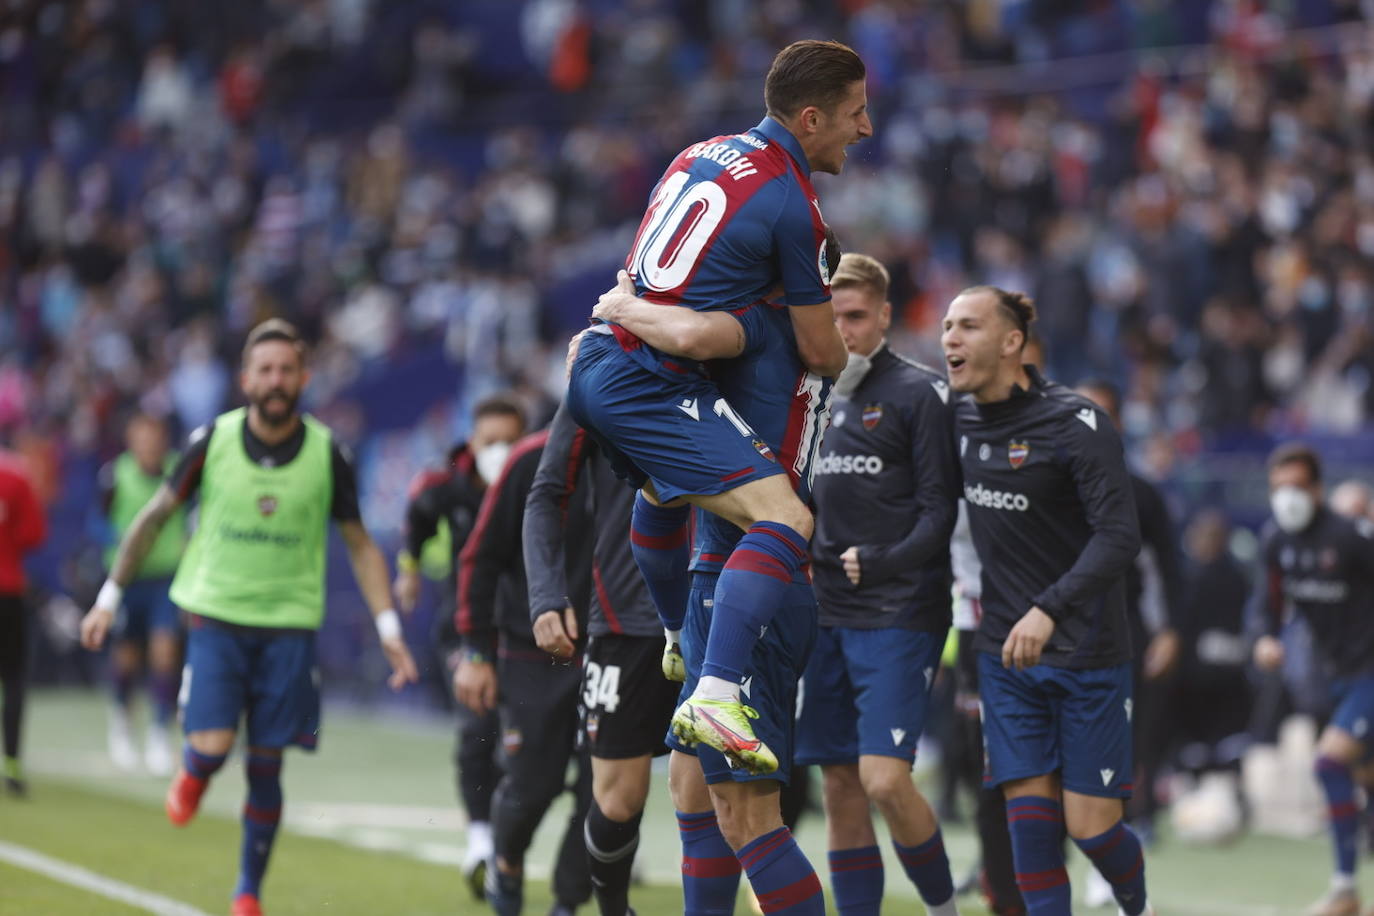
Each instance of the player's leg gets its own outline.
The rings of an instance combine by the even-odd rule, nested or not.
[[[258,916],[263,882],[272,853],[282,813],[283,795],[280,781],[283,749],[293,745],[312,751],[318,741],[320,718],[320,698],[317,682],[314,633],[293,633],[247,637],[251,646],[246,717],[247,751],[244,764],[247,792],[241,818],[242,830],[239,874],[234,893],[234,916]]]
[[[171,771],[173,762],[170,746],[169,731],[174,713],[181,660],[181,637],[178,610],[168,595],[169,582],[149,583],[156,586],[148,642],[147,661],[148,683],[151,714],[145,742],[144,761],[149,771],[157,775],[164,775]]]
[[[794,914],[825,914],[824,890],[815,871],[781,819],[778,795],[779,784],[772,780],[754,780],[745,782],[721,782],[709,786],[723,836],[734,852],[764,912]]]
[[[831,889],[836,908],[843,914],[877,914],[882,900],[885,878],[883,864],[857,765],[859,742],[854,694],[844,662],[843,650],[839,628],[820,626],[799,690],[795,763],[821,766]]]
[[[749,699],[760,710],[759,733],[771,746],[777,748],[781,764],[774,778],[759,778],[743,771],[728,769],[723,755],[708,747],[699,748],[699,759],[711,790],[720,828],[743,868],[764,912],[797,914],[824,913],[824,897],[819,877],[781,819],[779,781],[790,778],[794,747],[798,681],[804,672],[816,639],[815,598],[808,582],[793,584],[783,596],[776,621],[754,651],[746,682]]]
[[[680,683],[685,677],[680,648],[680,635],[685,616],[690,577],[688,571],[690,559],[689,526],[691,506],[684,501],[664,504],[657,501],[651,483],[637,494],[632,512],[630,539],[632,553],[663,624],[666,640],[661,665],[663,677]]]
[[[132,705],[134,690],[144,667],[144,646],[149,636],[149,609],[143,584],[135,581],[126,591],[113,628],[109,661],[111,698],[107,731],[107,748],[111,760],[119,770],[131,771],[137,768],[139,761],[133,738]]]
[[[455,751],[455,763],[457,791],[467,817],[467,823],[462,871],[470,891],[479,901],[484,895],[486,865],[492,854],[491,810],[493,793],[501,775],[497,758],[499,750],[499,717],[495,709],[479,716],[460,706]]]
[[[586,854],[597,902],[603,916],[623,916],[629,909],[629,886],[634,857],[639,844],[640,823],[649,788],[652,757],[666,753],[662,738],[677,702],[677,685],[664,679],[660,667],[664,638],[608,635],[592,637],[586,651],[579,710],[584,742],[591,757],[592,800],[587,813],[585,835]]]
[[[957,912],[954,902],[954,885],[941,831],[932,808],[910,777],[919,738],[924,730],[929,697],[945,641],[945,631],[921,632],[889,628],[869,630],[838,628],[844,664],[855,692],[855,708],[858,716],[859,774],[866,795],[878,808],[887,823],[898,859],[933,916],[946,916]]]
[[[1062,693],[1057,706],[1064,812],[1068,834],[1111,886],[1113,895],[1125,916],[1136,916],[1147,911],[1144,851],[1136,834],[1124,823],[1125,801],[1132,794],[1132,677],[1129,663],[1107,668],[1055,671],[1053,676]]]
[[[823,799],[827,830],[828,858],[832,893],[837,910],[846,916],[876,916],[880,911],[885,877],[881,854],[857,764],[833,764],[822,767]]]
[[[165,801],[166,814],[173,825],[184,826],[194,816],[209,781],[223,765],[232,745],[240,717],[248,705],[253,649],[246,637],[203,622],[189,631],[186,663],[183,673],[180,696],[186,735],[181,766],[170,784]]]
[[[27,643],[27,628],[26,613],[21,596],[0,595],[0,691],[4,692],[0,715],[3,725],[4,780],[7,792],[16,796],[22,796],[27,792],[20,759],[22,723],[25,699]]]
[[[564,790],[567,764],[576,727],[576,716],[569,710],[557,720],[550,711],[564,692],[576,693],[579,671],[569,665],[551,665],[548,656],[533,643],[503,635],[503,645],[498,659],[500,694],[502,774],[492,801],[493,867],[488,870],[486,894],[498,914],[519,913],[523,905],[524,860],[535,832],[552,801]],[[568,691],[550,682],[550,678],[569,679],[571,686]],[[583,843],[579,819],[575,840],[579,854]]]
[[[1334,852],[1333,874],[1327,894],[1309,909],[1310,916],[1333,916],[1358,912],[1359,902],[1355,879],[1358,850],[1359,817],[1355,797],[1355,769],[1365,757],[1366,750],[1362,738],[1367,736],[1370,723],[1374,721],[1374,678],[1360,678],[1342,686],[1336,709],[1318,742],[1315,772],[1328,805],[1328,820]]]
[[[1053,774],[1058,767],[1058,749],[1052,708],[1037,679],[1042,670],[1015,671],[1003,668],[1000,658],[988,653],[978,653],[978,672],[983,712],[983,727],[988,760],[987,784],[1003,788],[1017,883],[1030,916],[1065,916],[1071,912],[1070,888],[1062,844],[1064,819],[1058,780]]]
[[[670,755],[669,782],[670,793],[677,815],[683,857],[681,870],[684,899],[684,916],[728,916],[733,913],[741,871],[740,862],[722,835],[709,790],[697,757],[675,749]]]
[[[683,856],[682,865],[684,912],[688,916],[721,916],[733,913],[741,871],[739,861],[722,835],[703,769],[696,752],[680,742],[669,730],[664,740],[671,749],[669,764],[669,790],[676,810]],[[714,575],[692,575],[681,645],[685,664],[685,678],[678,699],[686,699],[694,690],[709,631],[715,582]]]
[[[549,916],[570,916],[593,896],[594,889],[588,864],[588,855],[586,847],[586,820],[592,801],[592,783],[591,762],[584,749],[575,749],[569,744],[569,756],[564,763],[565,771],[569,760],[576,762],[574,781],[567,787],[572,794],[573,804],[555,861],[551,885],[554,896],[554,904]]]

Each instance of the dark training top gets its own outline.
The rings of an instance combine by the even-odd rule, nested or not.
[[[468,647],[491,657],[495,653],[497,630],[502,630],[528,643],[532,640],[532,625],[522,600],[509,605],[497,599],[503,575],[511,577],[515,595],[522,596],[527,592],[526,571],[522,547],[522,531],[526,503],[550,431],[542,430],[517,441],[498,479],[487,489],[476,522],[459,559],[455,625]],[[576,539],[566,553],[566,572],[569,582],[568,597],[579,615],[579,632],[584,632],[590,585],[591,551],[590,539]],[[584,492],[578,491],[570,502],[568,526],[575,531],[587,530],[591,523],[587,516]]]
[[[948,385],[938,373],[898,355],[884,345],[872,357],[872,366],[850,398],[835,401],[815,472],[814,495],[817,517],[811,557],[822,625],[868,629],[894,627],[935,632],[949,627],[951,617],[951,578],[949,541],[956,521],[959,477]],[[861,580],[857,587],[847,579],[839,556],[852,545],[859,548]]]
[[[1045,380],[1029,365],[1030,389],[1014,388],[1009,400],[980,405],[967,395],[956,406],[955,428],[973,541],[982,563],[982,619],[975,642],[976,650],[999,654],[1010,629],[1036,605],[1057,622],[1040,663],[1056,667],[1093,668],[1122,664],[1132,657],[1126,618],[1126,576],[1140,549],[1138,519],[1119,438],[1109,419],[1090,402],[1062,385]]]
[[[1374,541],[1363,535],[1355,523],[1321,506],[1306,530],[1287,534],[1270,521],[1261,534],[1260,583],[1252,590],[1251,602],[1257,602],[1271,633],[1277,635],[1287,602],[1309,622],[1314,643],[1335,677],[1346,677],[1374,672]]]
[[[589,634],[596,637],[612,634],[659,637],[663,627],[632,555],[629,537],[635,490],[619,479],[590,436],[578,426],[563,403],[555,415],[526,504],[523,526],[524,563],[528,579],[528,602],[531,621],[549,610],[562,610],[568,603],[565,545],[591,549],[592,588],[590,593]],[[580,486],[587,493],[591,529],[575,526],[570,504]]]

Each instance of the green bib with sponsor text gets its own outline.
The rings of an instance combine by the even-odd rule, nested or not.
[[[299,453],[287,464],[265,468],[249,458],[243,443],[246,409],[240,408],[217,417],[201,477],[199,522],[172,584],[171,597],[180,607],[197,614],[245,626],[317,629],[323,620],[327,533],[333,490],[330,430],[309,416],[302,416],[306,433]]]
[[[139,466],[132,454],[126,451],[117,457],[114,464],[114,476],[109,518],[117,539],[107,550],[105,555],[106,569],[112,568],[119,543],[136,516],[153,497],[163,481],[163,477],[146,474]],[[185,543],[186,511],[179,507],[168,519],[136,573],[135,579],[164,579],[172,576],[178,565]],[[177,456],[169,453],[164,462],[164,477],[176,466]]]

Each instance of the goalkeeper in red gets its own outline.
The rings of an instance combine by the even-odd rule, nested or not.
[[[173,580],[171,596],[189,615],[189,639],[182,691],[182,715],[187,736],[182,765],[167,793],[166,808],[171,823],[182,827],[194,816],[210,777],[222,767],[233,744],[240,719],[246,719],[248,795],[244,806],[240,872],[233,898],[232,916],[255,916],[263,912],[258,898],[283,806],[280,779],[283,749],[295,745],[313,751],[319,732],[319,693],[315,663],[315,634],[323,620],[327,534],[330,518],[338,525],[364,597],[374,617],[395,688],[417,679],[415,665],[404,643],[397,614],[390,607],[387,563],[361,522],[355,476],[350,461],[327,427],[297,411],[297,402],[309,378],[302,341],[292,325],[274,318],[253,329],[244,347],[240,383],[249,407],[230,411],[194,433],[179,465],[125,532],[107,580],[81,626],[82,645],[95,651],[103,644],[126,588],[167,522],[193,494],[199,493],[201,519]]]

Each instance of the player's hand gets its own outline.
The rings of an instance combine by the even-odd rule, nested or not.
[[[1282,665],[1285,657],[1285,650],[1282,641],[1273,636],[1265,635],[1258,639],[1254,648],[1254,659],[1257,666],[1262,670],[1267,672],[1276,670]]]
[[[454,677],[455,691],[458,701],[480,716],[495,707],[497,694],[497,678],[495,668],[491,663],[464,658],[460,663]]]
[[[422,585],[419,572],[414,570],[408,571],[403,570],[398,572],[393,585],[397,606],[401,612],[408,614],[412,612],[417,605]]]
[[[1053,634],[1055,627],[1054,619],[1037,607],[1032,607],[1016,624],[1010,632],[1002,648],[1002,662],[1004,667],[1024,670],[1039,663],[1043,649]]]
[[[1176,630],[1167,627],[1154,636],[1147,647],[1144,662],[1144,675],[1146,679],[1152,680],[1165,676],[1175,668],[1181,654],[1181,640]]]
[[[94,605],[83,618],[80,625],[80,641],[83,648],[92,651],[100,650],[113,623],[115,615],[114,611],[99,605]]]
[[[578,630],[575,611],[570,605],[562,611],[550,610],[543,613],[534,621],[533,630],[536,642],[540,649],[558,658],[571,658],[575,648],[575,642],[578,637]]]
[[[858,547],[852,546],[845,551],[840,556],[845,574],[851,583],[856,586],[860,585],[862,574]]]
[[[622,270],[617,273],[617,285],[602,294],[592,312],[593,317],[609,322],[617,322],[623,318],[622,308],[636,299],[636,291],[634,283],[626,271]]]
[[[388,679],[388,685],[397,692],[409,683],[418,683],[418,669],[403,639],[397,638],[381,640],[381,648],[393,672]]]

